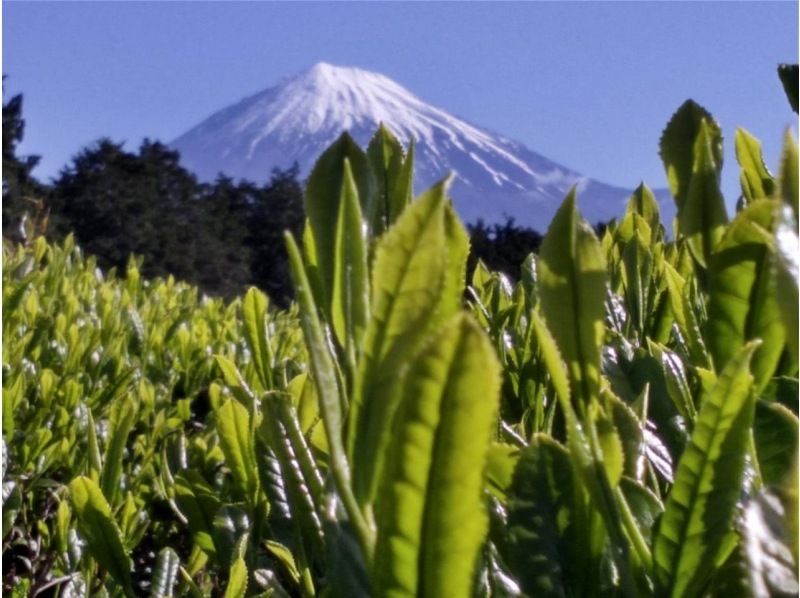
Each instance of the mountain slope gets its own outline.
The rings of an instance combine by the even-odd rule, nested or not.
[[[287,168],[296,162],[305,176],[321,152],[344,131],[348,131],[363,148],[381,121],[407,145],[412,138],[415,143],[415,187],[420,191],[452,171],[457,175],[451,192],[457,208],[464,220],[497,222],[511,216],[519,223],[543,230],[572,185],[577,185],[581,210],[589,221],[594,222],[620,216],[631,191],[594,181],[527,149],[524,145],[468,123],[424,102],[390,79],[377,73],[319,63],[307,71],[216,113],[171,143],[181,154],[183,163],[203,179],[213,179],[219,172],[260,182],[268,179],[273,168]],[[671,202],[666,202],[665,208],[671,211]]]

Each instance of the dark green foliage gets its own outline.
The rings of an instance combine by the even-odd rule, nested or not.
[[[778,68],[778,74],[787,96],[787,98],[793,110],[797,113],[798,109],[798,64],[781,64]]]
[[[17,156],[17,146],[23,139],[25,122],[22,116],[23,96],[19,93],[2,106],[2,169],[3,189],[2,200],[3,234],[18,237],[17,233],[22,215],[26,212],[36,211],[37,207],[32,201],[41,197],[43,188],[30,174],[40,160],[40,156]]]
[[[177,154],[159,143],[144,140],[137,155],[124,151],[122,146],[106,138],[79,153],[54,182],[50,205],[55,216],[58,233],[74,232],[78,241],[87,252],[97,256],[99,265],[104,268],[123,266],[131,254],[144,256],[143,275],[154,276],[172,273],[181,278],[190,279],[193,265],[208,246],[208,240],[198,234],[201,220],[200,211],[197,207],[197,181],[179,166]]]
[[[471,277],[479,259],[490,269],[500,271],[516,280],[519,276],[520,266],[528,255],[533,252],[537,252],[542,240],[542,234],[532,229],[517,225],[512,217],[503,224],[488,225],[481,220],[473,225],[469,225],[468,229],[471,240],[471,250],[467,268],[467,278]]]
[[[301,191],[296,179],[297,170],[275,171],[268,185],[261,186],[220,176],[213,184],[202,184],[179,164],[179,154],[156,141],[144,140],[137,153],[124,151],[122,145],[104,139],[79,153],[54,182],[47,202],[52,212],[51,231],[57,238],[73,231],[84,249],[97,257],[100,268],[123,268],[132,253],[143,258],[142,273],[147,276],[172,276],[197,284],[201,290],[212,295],[233,297],[252,284],[264,289],[280,304],[286,305],[291,298],[286,257],[281,235],[285,229],[300,232],[303,221]]]
[[[296,166],[286,171],[274,170],[270,182],[254,194],[254,201],[250,204],[247,219],[248,232],[245,244],[251,253],[250,262],[252,283],[265,291],[272,300],[283,306],[287,306],[293,297],[293,291],[290,283],[289,264],[282,233],[287,230],[298,236],[302,233],[305,218],[302,195],[302,188],[298,178],[298,168]],[[251,184],[244,182],[239,182],[240,189]]]

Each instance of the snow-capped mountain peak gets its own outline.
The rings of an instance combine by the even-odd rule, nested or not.
[[[320,153],[343,132],[347,131],[364,147],[381,122],[404,143],[415,142],[415,185],[420,191],[453,170],[457,175],[452,191],[456,206],[465,220],[483,219],[490,222],[501,221],[509,215],[521,223],[543,229],[569,189],[577,185],[582,209],[589,220],[607,219],[620,215],[629,191],[594,182],[529,150],[522,145],[469,123],[427,103],[391,79],[381,74],[352,67],[343,67],[321,62],[303,72],[218,112],[174,141],[172,145],[180,151],[184,163],[204,179],[214,178],[219,172],[260,182],[268,178],[273,168],[287,168],[297,162],[302,175],[307,174]]]

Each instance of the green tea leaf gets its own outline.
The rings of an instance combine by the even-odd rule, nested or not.
[[[469,594],[480,548],[485,536],[488,522],[483,493],[483,483],[492,430],[498,407],[499,369],[492,347],[481,329],[465,315],[458,314],[426,346],[415,360],[403,385],[403,403],[398,413],[384,474],[377,516],[378,532],[373,574],[375,596],[463,596]]]
[[[701,119],[698,135],[693,148],[694,162],[684,204],[679,210],[678,217],[681,234],[687,238],[689,250],[694,258],[702,267],[706,267],[716,246],[723,234],[728,219],[724,201],[719,185],[721,162],[717,164],[717,144],[721,142],[715,125]]]
[[[627,477],[623,477],[620,482],[620,487],[632,514],[635,519],[639,529],[644,537],[646,541],[650,541],[656,522],[663,511],[664,507],[662,503],[656,495],[650,490],[633,479]]]
[[[643,335],[645,330],[645,321],[648,314],[649,294],[652,275],[652,256],[647,243],[637,231],[626,245],[622,253],[622,258],[625,274],[625,297],[630,319],[639,335]]]
[[[696,411],[686,374],[686,369],[679,355],[669,350],[662,344],[647,342],[652,354],[660,361],[663,371],[667,392],[677,411],[685,420],[691,421],[695,420]]]
[[[90,478],[79,476],[72,481],[69,486],[72,505],[77,518],[79,531],[86,541],[93,558],[110,573],[116,583],[120,585],[128,597],[134,597],[131,574],[132,562],[125,550],[120,530],[113,516],[109,505],[98,486]]]
[[[247,584],[248,572],[246,564],[243,558],[238,558],[233,563],[230,569],[228,585],[223,598],[244,598],[247,590]]]
[[[182,515],[186,518],[190,532],[196,544],[208,554],[215,554],[215,548],[212,535],[214,526],[214,517],[221,505],[217,492],[208,484],[199,472],[186,469],[175,475],[175,501]]]
[[[606,282],[605,263],[600,245],[591,228],[579,215],[575,205],[575,193],[573,189],[567,197],[554,218],[542,243],[539,262],[539,289],[542,313],[568,367],[573,397],[587,402],[599,392],[600,354],[604,333]]]
[[[628,202],[627,211],[632,212],[642,217],[646,223],[650,226],[652,232],[655,233],[660,225],[660,219],[659,206],[654,195],[647,185],[642,182],[633,193]]]
[[[765,165],[763,158],[761,144],[758,140],[745,130],[737,127],[735,139],[735,146],[737,159],[740,165],[740,181],[742,192],[748,203],[760,199],[773,197],[776,187],[776,181]]]
[[[259,490],[259,481],[255,453],[253,430],[251,426],[251,417],[246,407],[232,398],[227,400],[216,410],[216,425],[220,440],[220,445],[225,456],[225,461],[242,496],[252,504],[256,504]]]
[[[687,100],[673,115],[661,136],[659,153],[666,169],[669,186],[676,203],[679,221],[686,204],[698,157],[696,151],[695,143],[699,135],[702,121],[706,122],[707,132],[705,136],[709,146],[702,149],[711,151],[710,160],[718,174],[722,167],[723,149],[721,131],[709,112],[692,100]]]
[[[132,395],[128,394],[124,397],[116,400],[112,406],[109,420],[110,434],[103,461],[103,466],[101,476],[101,490],[111,504],[116,503],[115,499],[119,492],[123,458],[128,437],[137,420],[138,410],[138,403]]]
[[[536,435],[530,445],[522,451],[521,457],[515,470],[508,500],[508,534],[512,569],[527,596],[566,596],[571,594],[570,589],[580,572],[576,570],[570,553],[578,548],[573,544],[570,527],[575,524],[573,499],[575,492],[571,459],[567,450],[548,436]]]
[[[654,544],[654,556],[657,582],[664,593],[673,596],[699,596],[705,582],[728,555],[732,521],[740,494],[753,414],[753,379],[749,371],[749,363],[758,343],[754,342],[745,346],[727,365],[700,409],[689,444],[682,455]]]
[[[242,312],[245,338],[248,344],[255,366],[256,373],[264,389],[269,389],[273,388],[272,371],[273,354],[267,328],[267,310],[268,300],[265,294],[252,286],[246,293],[242,301]]]
[[[222,566],[233,564],[237,559],[245,557],[242,551],[246,551],[247,543],[251,529],[251,521],[244,509],[235,505],[222,505],[215,514],[213,524],[213,536],[217,559]]]
[[[770,231],[775,229],[776,201],[763,199],[754,202],[738,214],[727,230],[709,264],[709,290],[708,319],[706,325],[706,342],[717,370],[721,370],[747,341],[758,338],[764,341],[753,356],[752,369],[759,393],[764,388],[774,374],[785,345],[785,333],[776,296],[775,281],[770,269],[772,258],[772,242]]]
[[[371,535],[367,525],[351,491],[350,470],[343,442],[342,410],[344,403],[338,374],[325,337],[317,308],[298,249],[291,235],[286,233],[286,241],[293,281],[300,310],[300,322],[309,356],[310,368],[316,384],[320,410],[330,452],[330,467],[334,475],[335,482],[352,523],[356,527],[363,548],[367,550],[371,540]]]
[[[342,347],[346,349],[353,368],[355,368],[355,355],[360,346],[363,334],[367,324],[369,308],[369,284],[367,268],[367,255],[368,251],[358,198],[358,194],[349,161],[345,158],[336,230],[334,272],[331,308],[331,321],[333,329]]]
[[[685,339],[692,359],[699,367],[710,367],[710,358],[703,340],[691,302],[689,298],[690,287],[683,278],[670,264],[665,262],[663,272],[672,311],[681,336]]]
[[[377,183],[378,193],[378,206],[376,210],[376,217],[372,224],[375,237],[390,227],[412,200],[413,192],[413,143],[409,150],[408,156],[404,157],[403,146],[382,122],[368,145],[367,154]]]
[[[760,472],[764,484],[777,486],[789,475],[798,446],[798,417],[784,406],[777,403],[771,403],[759,399],[756,403],[753,433]]]
[[[533,333],[543,361],[558,399],[568,419],[574,420],[575,416],[570,401],[570,394],[568,373],[555,341],[545,323],[540,316],[537,311],[532,311],[530,315]]]
[[[221,355],[215,355],[215,361],[223,375],[223,379],[234,395],[242,404],[247,406],[250,412],[255,412],[257,401],[255,395],[244,379],[235,363],[229,359]]]
[[[301,535],[309,541],[319,554],[325,554],[325,545],[321,514],[325,498],[323,488],[323,481],[299,427],[287,396],[278,393],[265,396],[265,414],[261,426],[261,434],[275,454],[279,463],[292,518],[298,520]]]
[[[459,218],[452,204],[448,202],[444,208],[444,227],[447,246],[447,266],[445,272],[444,288],[442,292],[442,299],[451,303],[443,308],[443,315],[454,313],[461,307],[465,284],[467,261],[470,249],[470,237]]]
[[[376,209],[376,186],[366,154],[361,149],[347,133],[343,133],[318,159],[309,177],[304,194],[304,205],[314,242],[318,269],[324,295],[316,299],[328,314],[333,294],[336,258],[336,232],[345,175],[344,161],[348,160],[364,220],[371,225]]]
[[[609,484],[614,489],[617,485],[624,472],[625,456],[622,443],[613,419],[599,409],[599,403],[593,403],[591,413],[599,442],[603,463]]]
[[[617,396],[610,392],[604,392],[606,409],[613,420],[616,435],[621,443],[624,462],[623,474],[634,480],[641,480],[644,472],[645,449],[644,426],[639,420],[635,412]],[[607,451],[604,450],[604,458]]]
[[[520,456],[520,450],[517,446],[496,442],[491,445],[488,455],[487,470],[487,481],[489,490],[501,501],[505,501],[507,492],[512,481],[512,477]]]
[[[96,427],[91,410],[87,405],[87,445],[88,454],[87,458],[88,462],[88,474],[95,482],[99,482],[103,468],[102,459],[96,432]]]
[[[270,540],[265,540],[265,546],[271,555],[278,559],[295,582],[299,582],[300,576],[293,554],[287,547],[277,542]]]
[[[442,313],[445,306],[452,309],[455,302],[445,295],[448,263],[447,244],[445,233],[445,200],[446,182],[441,182],[425,193],[403,213],[396,223],[380,240],[376,249],[373,268],[372,315],[365,334],[363,359],[360,364],[355,398],[350,407],[348,441],[353,466],[355,495],[360,504],[368,504],[374,498],[393,419],[399,400],[398,379],[433,324],[448,314]]]

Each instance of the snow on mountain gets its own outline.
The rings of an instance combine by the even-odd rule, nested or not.
[[[183,163],[203,180],[211,180],[221,172],[229,176],[262,182],[268,179],[274,167],[285,169],[297,163],[303,176],[307,175],[319,154],[345,130],[364,148],[381,121],[405,144],[415,141],[415,187],[419,192],[454,170],[456,177],[450,192],[459,212],[465,221],[503,222],[508,216],[520,223],[543,231],[571,186],[577,186],[579,207],[587,220],[595,222],[621,216],[631,191],[597,182],[527,149],[524,145],[471,124],[425,102],[389,78],[374,72],[319,63],[306,71],[216,113],[174,141],[171,145],[181,153]],[[661,202],[669,218],[673,210],[671,201]]]

